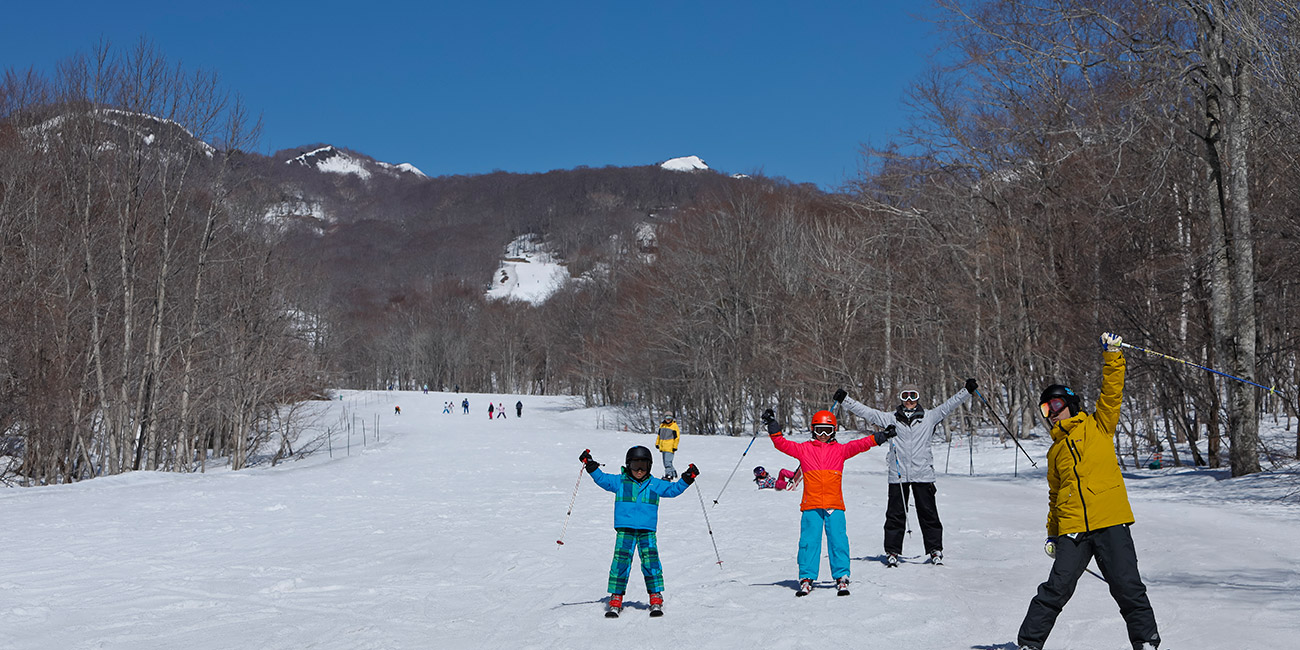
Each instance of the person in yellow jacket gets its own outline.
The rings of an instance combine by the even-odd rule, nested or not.
[[[1048,422],[1053,443],[1048,452],[1048,505],[1046,553],[1055,560],[1047,581],[1040,585],[1019,630],[1017,641],[1021,650],[1041,650],[1060,612],[1071,597],[1090,561],[1095,558],[1125,621],[1130,641],[1135,650],[1155,649],[1160,641],[1153,610],[1138,570],[1136,552],[1130,529],[1134,520],[1113,442],[1122,403],[1125,363],[1119,335],[1108,333],[1101,335],[1103,350],[1102,386],[1094,414],[1082,411],[1079,398],[1069,387],[1053,383],[1040,394],[1040,410]]]
[[[661,421],[656,442],[656,448],[661,451],[665,467],[664,480],[675,480],[678,476],[672,462],[675,453],[678,447],[680,435],[680,429],[679,425],[672,416],[667,416]]]

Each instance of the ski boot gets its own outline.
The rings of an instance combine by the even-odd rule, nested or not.
[[[885,565],[890,568],[894,568],[899,566],[899,561],[897,553],[887,553],[885,560]]]
[[[651,617],[659,617],[663,616],[663,598],[660,592],[649,593],[650,608],[649,615]]]
[[[943,555],[942,550],[936,549],[938,550],[931,551],[929,555],[930,563],[934,565],[943,565]]]
[[[795,595],[798,597],[802,597],[807,595],[813,590],[813,581],[810,579],[801,579],[800,583]]]
[[[623,608],[623,594],[611,594],[609,598],[605,615],[606,618],[618,618]]]
[[[849,586],[849,580],[847,576],[843,576],[836,580],[837,596],[846,596],[850,595]]]

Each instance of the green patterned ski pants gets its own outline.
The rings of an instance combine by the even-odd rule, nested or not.
[[[618,530],[614,553],[609,575],[608,592],[616,594],[625,593],[631,569],[633,551],[639,549],[641,567],[648,593],[657,593],[663,591],[663,575],[657,547],[656,533],[651,531]]]

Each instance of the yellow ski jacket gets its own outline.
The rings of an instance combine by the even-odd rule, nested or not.
[[[1051,432],[1053,444],[1048,453],[1049,511],[1046,525],[1048,538],[1132,523],[1134,519],[1114,447],[1114,437],[1121,407],[1126,364],[1122,352],[1103,352],[1102,386],[1094,414],[1080,413],[1053,426]]]
[[[675,453],[678,447],[680,435],[680,430],[679,425],[675,420],[667,424],[660,423],[656,444],[657,449],[663,452]]]

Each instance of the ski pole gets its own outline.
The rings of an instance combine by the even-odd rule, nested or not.
[[[1008,432],[1009,436],[1026,457],[1030,460],[1032,466],[1036,468],[1036,463],[1023,447],[1007,425],[1002,420],[997,414],[995,410],[983,395],[977,389],[975,393],[981,400],[989,411],[1003,428]]]
[[[948,474],[949,464],[951,455],[952,443],[952,436],[948,434],[948,445],[947,454],[945,462],[945,474]]]
[[[715,508],[720,498],[730,482],[754,442],[757,438],[757,433],[755,436],[751,437],[751,441],[742,454],[735,467],[717,496],[713,501]]]
[[[1090,568],[1084,569],[1089,573],[1106,583],[1109,584],[1105,577],[1102,576]]]
[[[1286,396],[1280,391],[1274,388],[1264,386],[1260,384],[1238,377],[1189,361],[1170,356],[1162,353],[1125,343],[1119,343],[1121,347],[1133,349],[1147,354],[1187,365],[1216,374],[1240,382],[1251,385],[1286,399]]]
[[[706,527],[710,536],[711,541],[715,551],[715,556],[720,569],[722,569],[722,563],[714,535],[708,517],[707,512],[702,495],[702,491],[697,486],[696,491],[699,498],[706,523]]]
[[[578,491],[581,484],[582,472],[586,470],[584,465],[580,470],[571,501],[565,520],[561,535],[559,539],[557,539],[557,545],[564,545],[563,539],[567,531],[567,527],[571,516]]]

